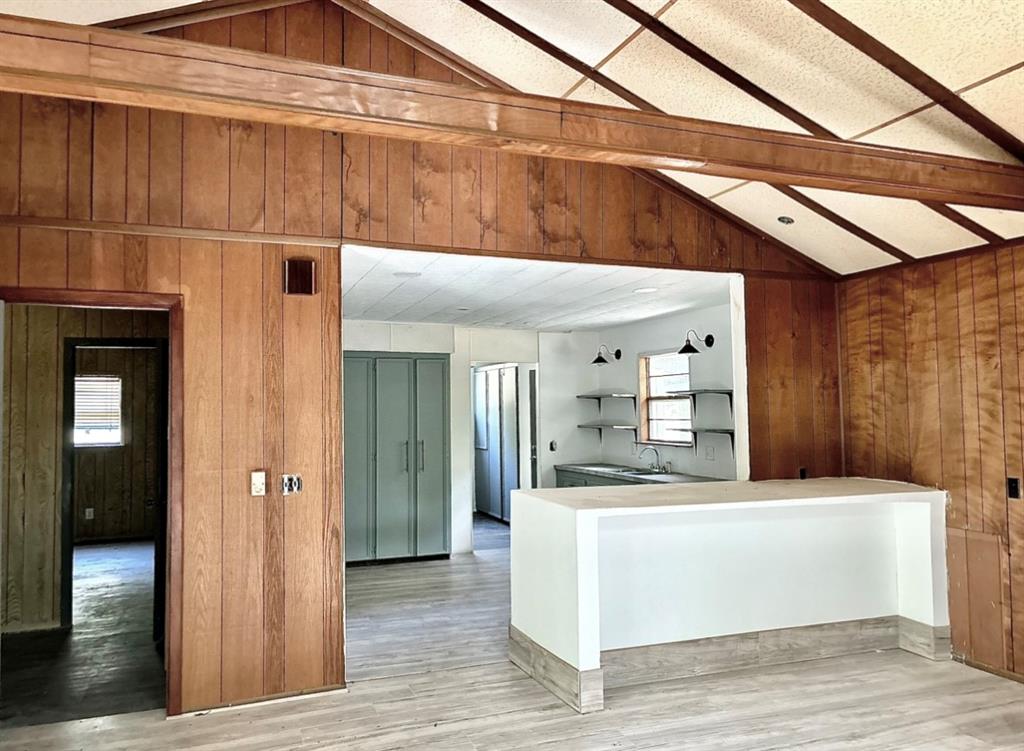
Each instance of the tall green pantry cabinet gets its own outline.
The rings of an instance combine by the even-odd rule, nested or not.
[[[346,560],[352,562],[442,555],[450,552],[449,366],[448,355],[397,353],[351,352],[344,355],[345,540]]]

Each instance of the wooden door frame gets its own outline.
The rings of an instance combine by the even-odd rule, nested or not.
[[[62,340],[63,371],[61,384],[63,407],[62,413],[61,476],[61,552],[60,620],[62,628],[72,628],[74,535],[76,514],[74,504],[75,471],[74,414],[75,380],[77,376],[77,353],[79,349],[150,350],[156,352],[159,365],[157,394],[169,395],[169,356],[167,339],[155,337],[69,337]],[[161,432],[157,439],[157,447],[167,442],[168,403],[158,398],[156,429]],[[167,474],[167,458],[165,453],[158,461],[158,472],[164,496],[168,493]],[[167,500],[165,496],[162,514],[167,515]],[[167,521],[165,517],[162,525],[165,530]],[[166,549],[164,566],[166,572]],[[155,582],[154,587],[158,587],[160,582]]]
[[[168,715],[180,714],[182,705],[182,651],[183,521],[184,458],[183,422],[184,353],[183,340],[183,297],[179,294],[10,287],[0,287],[0,301],[7,304],[27,304],[72,307],[154,310],[163,310],[169,312],[168,359],[168,373],[169,389],[167,411],[168,438],[167,473],[166,605],[165,628],[166,710]]]

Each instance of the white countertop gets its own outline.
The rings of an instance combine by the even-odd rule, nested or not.
[[[887,501],[932,501],[945,496],[945,491],[908,483],[862,478],[819,478],[805,480],[725,481],[679,484],[595,486],[590,487],[522,490],[516,492],[579,511],[594,511],[612,513],[649,512],[655,510],[692,510],[703,507],[715,507],[727,504],[742,507],[764,504],[795,506],[810,504],[823,505],[836,503],[875,502],[873,496],[888,495]]]

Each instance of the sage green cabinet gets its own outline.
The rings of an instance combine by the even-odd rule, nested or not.
[[[395,559],[444,554],[450,551],[449,503],[448,356],[382,353],[346,353],[344,360],[346,558],[348,562]]]

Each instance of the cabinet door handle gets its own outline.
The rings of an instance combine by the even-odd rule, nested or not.
[[[410,468],[409,465],[409,440],[403,442],[403,446],[404,468],[404,472],[408,473]]]
[[[419,470],[420,472],[424,471],[425,467],[425,440],[419,440]]]

